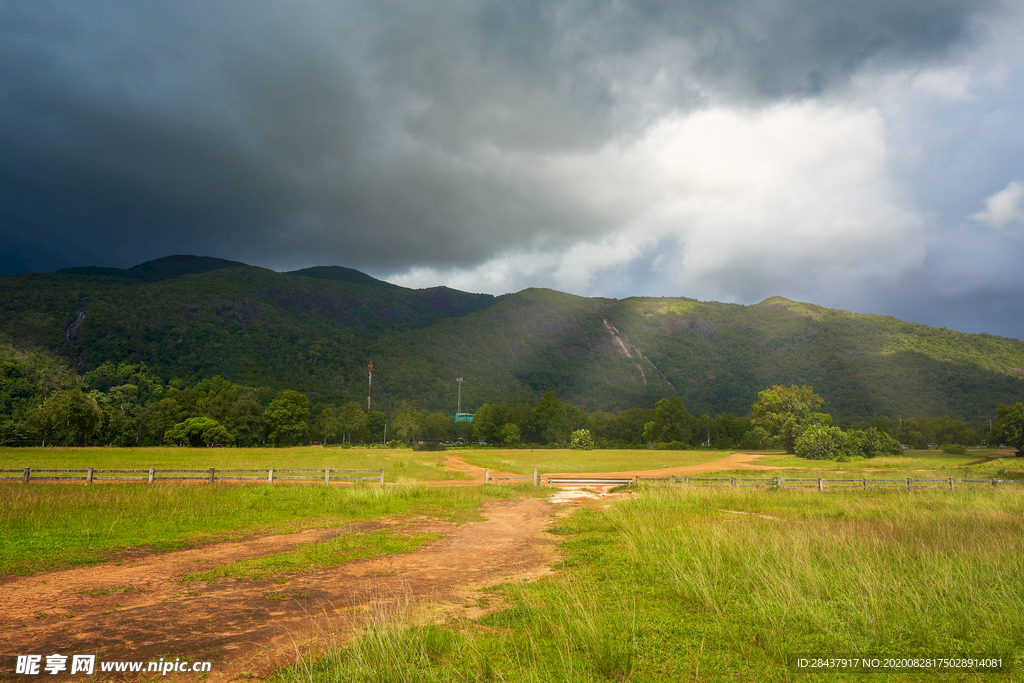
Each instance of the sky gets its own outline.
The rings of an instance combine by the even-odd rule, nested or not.
[[[432,0],[289,0],[137,2],[126,0],[0,0],[0,275],[88,265],[126,267],[174,253],[213,256],[283,271],[318,265],[344,265],[407,287],[441,286],[498,294],[545,286],[588,297],[671,296],[750,304],[775,296],[955,329],[1024,338],[1024,3],[1007,0]]]

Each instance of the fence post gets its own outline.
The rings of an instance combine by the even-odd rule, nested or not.
[[[215,468],[210,467],[209,472],[209,483],[212,484],[214,483],[215,472]]]
[[[539,480],[538,469],[534,467],[533,476],[533,483],[534,487],[538,487],[539,485]]]
[[[912,490],[912,479],[913,478],[909,477],[907,479],[907,486],[908,490]]]
[[[87,472],[86,479],[86,483],[88,484],[92,484],[93,482],[93,475],[94,469],[93,467],[89,467]]]
[[[324,484],[329,486],[330,482],[330,468],[325,468],[324,475]]]
[[[781,490],[781,477],[776,476],[778,477],[775,478],[775,482],[776,488],[777,488]]]
[[[689,483],[689,477],[687,474],[684,478],[684,485],[688,485]]]
[[[867,490],[868,488],[868,480],[869,479],[865,478],[863,480],[863,486],[864,490]]]
[[[952,491],[954,490],[954,478],[950,476],[949,481],[949,490]]]
[[[489,482],[489,468],[485,468],[484,479],[484,483],[486,486]]]
[[[638,475],[634,475],[633,480],[633,484],[634,486],[638,484],[638,479],[639,479]]]
[[[31,468],[29,467],[24,467],[23,470],[23,483],[26,484],[29,482]]]
[[[382,486],[384,485],[384,469],[380,469],[379,480],[379,485]]]
[[[737,485],[737,482],[736,477],[732,477],[731,480],[731,485],[734,489]]]
[[[998,479],[994,479],[996,478],[992,479],[992,485],[993,487],[997,487],[998,481]]]
[[[155,475],[155,471],[154,467],[150,467],[152,468],[149,468],[148,479],[148,484],[152,484],[154,483]]]
[[[271,467],[268,470],[268,476],[267,481],[268,485],[272,485],[274,481],[274,469],[275,468]]]
[[[818,488],[819,492],[822,492],[824,488],[823,485],[823,479],[819,477],[818,480]]]

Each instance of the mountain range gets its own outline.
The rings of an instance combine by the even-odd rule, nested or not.
[[[142,364],[163,380],[186,384],[218,375],[237,383],[271,389],[289,388],[305,392],[315,406],[367,400],[367,364],[373,360],[373,405],[385,409],[404,399],[421,408],[454,412],[457,402],[457,377],[462,377],[462,407],[469,412],[484,403],[535,401],[548,390],[585,411],[650,407],[661,398],[679,395],[692,414],[747,414],[759,391],[774,384],[809,384],[826,399],[823,408],[844,422],[880,417],[949,415],[967,421],[991,415],[997,404],[1024,399],[1024,341],[985,334],[969,334],[906,322],[891,317],[834,310],[777,297],[749,306],[667,297],[587,298],[545,289],[529,289],[501,296],[467,293],[445,287],[407,289],[342,266],[317,267],[284,273],[210,257],[170,256],[127,269],[84,268],[0,277],[0,341],[12,349],[50,354],[82,374],[107,362]]]

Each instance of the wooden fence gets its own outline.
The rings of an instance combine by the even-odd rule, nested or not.
[[[539,486],[540,478],[539,480],[538,470],[534,468],[532,477],[528,476],[502,477],[491,477],[489,468],[484,468],[484,485],[499,481],[503,482],[514,481],[532,481],[533,486]]]
[[[384,469],[364,469],[350,470],[326,468],[322,469],[190,469],[94,469],[37,469],[26,467],[18,469],[0,469],[0,480],[18,480],[26,484],[31,481],[84,482],[88,484],[101,481],[112,482],[128,482],[153,484],[157,481],[206,481],[211,484],[217,481],[265,481],[269,484],[280,482],[321,482],[327,486],[333,481],[376,481],[384,485]]]
[[[748,478],[726,477],[716,478],[688,477],[636,477],[636,483],[649,482],[653,483],[727,487],[763,487],[780,489],[793,488],[815,489],[822,491],[829,489],[862,489],[897,488],[910,490],[921,489],[937,489],[954,490],[958,488],[970,488],[1007,486],[1014,487],[1024,487],[1024,480],[978,479],[958,479],[954,478],[932,479],[916,479],[911,477],[894,479],[868,479],[784,478],[780,477],[762,478]]]

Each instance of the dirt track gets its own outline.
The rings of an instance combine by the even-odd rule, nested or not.
[[[349,531],[397,524],[396,520],[220,543],[172,553],[126,555],[120,562],[7,579],[0,586],[0,680],[39,680],[35,677],[13,675],[15,654],[98,654],[97,661],[153,661],[165,657],[214,662],[209,681],[263,676],[312,646],[344,638],[368,618],[385,613],[479,616],[475,589],[498,583],[533,579],[546,574],[557,558],[556,539],[545,528],[560,508],[555,502],[528,498],[520,500],[488,500],[482,509],[486,521],[459,526],[427,519],[403,521],[403,531],[439,532],[445,538],[413,553],[355,563],[291,579],[283,585],[270,580],[181,583],[179,577],[201,568],[284,551]],[[758,456],[737,454],[715,462],[694,466],[606,475],[671,475],[728,469],[758,469],[748,461]],[[483,483],[483,471],[452,454],[446,466],[471,476],[469,480],[436,484],[475,485]],[[586,503],[586,496],[561,496],[558,503]],[[185,674],[171,674],[171,680],[188,680]],[[514,476],[495,471],[493,476]]]

